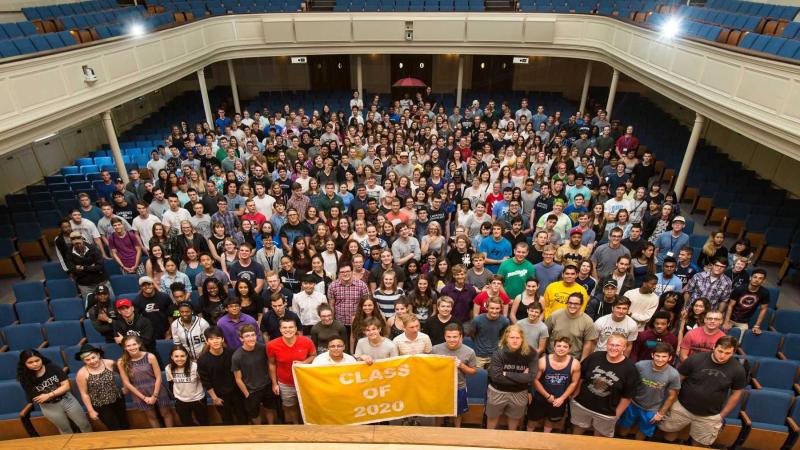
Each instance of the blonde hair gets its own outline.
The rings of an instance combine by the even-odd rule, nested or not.
[[[705,243],[702,248],[702,253],[709,257],[714,256],[718,248],[714,244],[714,237],[718,234],[724,233],[719,230],[711,233],[708,237]]]
[[[121,362],[124,369],[127,374],[130,375],[132,368],[132,361],[130,355],[125,348],[126,343],[131,340],[135,340],[140,347],[140,351],[143,346],[143,340],[138,336],[132,335],[128,335],[123,338],[121,344],[123,351],[122,356],[119,361]]]
[[[498,348],[508,350],[510,350],[507,343],[509,335],[513,332],[518,333],[522,340],[522,344],[519,351],[521,355],[526,356],[531,352],[531,347],[527,343],[523,329],[518,325],[514,324],[508,326],[503,333],[498,343]]]

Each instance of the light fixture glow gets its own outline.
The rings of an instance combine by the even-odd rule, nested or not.
[[[129,34],[135,37],[140,37],[144,35],[146,30],[145,31],[145,27],[141,24],[139,23],[135,23],[130,26],[129,30]]]
[[[668,39],[671,39],[675,37],[680,33],[681,29],[681,20],[678,18],[672,17],[665,22],[662,26],[661,30],[662,36]]]

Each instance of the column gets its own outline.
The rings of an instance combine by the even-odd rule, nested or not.
[[[587,65],[586,69],[584,82],[581,97],[579,111],[585,114],[586,103],[588,98],[588,91],[590,86],[590,82],[592,73],[592,61],[590,60]]]
[[[235,111],[241,113],[242,111],[239,98],[237,85],[235,73],[232,60],[228,60],[227,63],[228,70],[233,99]]]
[[[612,116],[612,110],[617,88],[618,83],[619,79],[619,72],[616,68],[613,71],[608,98],[607,104],[606,106],[607,120],[610,121]]]
[[[675,184],[674,190],[677,194],[679,198],[682,198],[683,192],[697,146],[706,118],[697,112],[696,117],[681,166]]]
[[[108,142],[111,148],[111,150],[119,175],[126,184],[129,180],[127,170],[123,158],[110,111],[105,111],[101,113],[101,118]]]
[[[458,61],[457,86],[456,99],[456,106],[462,106],[463,77],[464,65],[464,61],[463,57],[459,54]]]
[[[357,90],[361,99],[364,103],[366,108],[368,101],[363,90],[363,83],[362,60],[362,56],[358,54],[356,61],[356,66]]]
[[[213,129],[214,126],[213,117],[212,115],[210,103],[208,95],[207,87],[204,74],[204,69],[200,68],[197,72],[199,87],[201,93],[202,99],[206,120]]]

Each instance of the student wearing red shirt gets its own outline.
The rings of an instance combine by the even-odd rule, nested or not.
[[[248,220],[254,223],[254,229],[260,230],[262,225],[267,221],[267,218],[261,213],[257,211],[255,201],[252,199],[248,199],[245,204],[245,210],[241,217],[242,220]]]
[[[307,364],[311,363],[316,355],[316,349],[311,339],[298,334],[297,326],[294,320],[288,317],[281,317],[279,322],[281,337],[272,340],[267,343],[266,350],[269,361],[269,370],[272,383],[272,389],[275,395],[280,395],[284,411],[284,418],[287,423],[299,424],[299,412],[297,392],[293,378],[292,367],[295,363],[302,363]]]
[[[682,362],[696,353],[711,352],[714,348],[718,339],[726,335],[720,328],[723,320],[723,315],[721,311],[714,310],[706,313],[703,326],[695,328],[686,334],[680,344],[680,361]]]
[[[497,275],[493,275],[485,289],[476,296],[473,301],[473,311],[472,316],[474,317],[487,312],[486,305],[489,298],[495,297],[499,297],[503,303],[503,316],[508,316],[509,305],[511,301],[510,299],[503,289],[503,277]]]

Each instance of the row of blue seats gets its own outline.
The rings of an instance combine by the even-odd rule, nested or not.
[[[790,59],[800,59],[800,40],[794,39],[789,39],[777,36],[762,35],[751,33],[744,36],[740,42],[739,47],[745,48],[778,56]]]
[[[143,6],[139,7],[121,8],[100,12],[83,14],[71,16],[64,16],[58,18],[65,29],[87,28],[103,24],[113,24],[142,18],[147,13]]]
[[[0,40],[0,57],[11,57],[26,54],[47,51],[64,48],[78,43],[69,31],[65,31],[52,33],[42,34],[7,40]]]
[[[782,5],[754,2],[735,0],[709,0],[705,5],[706,8],[710,8],[743,14],[779,19],[794,20],[800,10],[797,6]]]
[[[755,30],[762,18],[761,16],[757,16],[721,11],[700,7],[688,6],[680,9],[679,15],[683,17],[723,26],[730,28],[751,31]]]
[[[0,40],[18,38],[20,37],[36,35],[38,31],[34,25],[30,22],[12,22],[8,23],[4,23],[0,24]]]
[[[22,12],[28,20],[56,18],[71,15],[89,13],[118,7],[117,0],[92,0],[83,2],[58,4],[46,6],[30,7],[22,7]]]
[[[13,287],[14,297],[16,303],[41,301],[48,298],[56,298],[69,297],[77,295],[77,290],[71,289],[69,285],[71,282],[74,289],[75,285],[74,280],[67,278],[47,279],[47,285],[42,281],[28,281],[15,283]],[[137,292],[139,290],[138,281],[138,275],[111,275],[109,279],[113,290],[117,293]]]
[[[443,3],[439,4],[429,3],[424,4],[420,3],[399,4],[395,5],[391,4],[368,3],[364,4],[344,5],[337,4],[334,8],[334,12],[359,12],[363,11],[368,12],[389,11],[387,12],[400,11],[423,12],[451,12],[456,11],[463,12],[472,11],[477,12],[484,11],[484,6],[483,2],[452,3]]]
[[[789,39],[800,39],[800,22],[789,22],[786,26],[781,34],[781,37]]]

